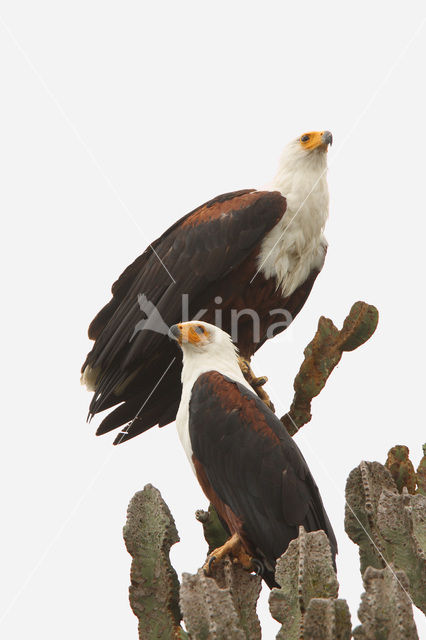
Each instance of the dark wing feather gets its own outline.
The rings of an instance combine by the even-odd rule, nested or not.
[[[177,222],[128,267],[112,287],[113,298],[98,314],[90,325],[89,336],[97,339],[82,368],[89,366],[97,371],[96,390],[90,406],[91,415],[123,401],[133,400],[139,389],[155,382],[153,372],[165,370],[170,361],[170,346],[165,335],[152,331],[141,331],[134,335],[135,326],[144,318],[138,302],[138,295],[143,294],[156,308],[168,327],[181,320],[181,294],[188,294],[193,302],[209,283],[220,279],[240,264],[260,242],[268,231],[273,228],[285,212],[286,202],[280,193],[245,190],[219,196],[198,208]],[[167,403],[163,386],[145,408],[150,411],[161,395],[163,406]],[[168,375],[168,390],[179,387],[179,377]],[[171,280],[159,257],[175,281]],[[121,409],[120,420],[126,412]],[[108,428],[114,428],[110,419]],[[168,407],[162,406],[169,415]],[[159,421],[163,417],[160,410]]]
[[[317,486],[299,449],[280,421],[257,396],[242,385],[217,372],[209,372],[199,377],[193,387],[190,404],[189,427],[194,458],[201,464],[211,486],[221,501],[225,503],[243,523],[243,534],[252,546],[273,566],[276,560],[286,549],[290,541],[298,536],[298,526],[303,525],[307,531],[324,530],[328,535],[333,555],[337,552],[337,543]]]
[[[147,247],[143,254],[136,258],[134,262],[127,267],[120,276],[113,284],[111,290],[113,297],[110,302],[102,308],[89,325],[88,334],[90,339],[96,340],[101,332],[104,328],[119,305],[128,294],[135,279],[138,278],[145,268],[150,257],[154,254],[164,255],[164,249],[167,242],[167,238],[173,236],[175,243],[175,248],[178,252],[183,246],[184,242],[184,238],[175,233],[180,227],[185,222],[190,218],[200,217],[204,210],[231,199],[237,198],[253,192],[253,190],[241,190],[220,195],[198,207],[178,220],[170,227],[156,240]],[[163,267],[166,275],[168,274]]]

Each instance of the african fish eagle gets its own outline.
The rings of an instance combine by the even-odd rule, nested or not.
[[[230,552],[248,569],[262,567],[262,576],[270,588],[277,585],[274,578],[275,562],[287,548],[291,540],[297,537],[300,524],[308,531],[324,530],[329,539],[333,560],[337,551],[337,543],[317,486],[299,449],[281,422],[253,391],[241,372],[235,347],[228,334],[213,325],[202,322],[186,322],[171,326],[170,337],[179,343],[183,352],[182,395],[176,419],[177,430],[184,449],[203,491],[215,508],[231,537],[225,545],[212,552],[206,566],[208,571],[212,562]]]
[[[124,271],[112,287],[112,299],[96,316],[89,326],[89,338],[95,342],[82,368],[82,381],[94,394],[90,404],[89,416],[118,405],[101,423],[97,431],[98,436],[127,423],[114,444],[128,440],[155,425],[164,426],[174,420],[180,399],[181,355],[175,353],[167,337],[168,328],[177,322],[199,318],[220,326],[234,337],[243,360],[247,361],[266,340],[285,329],[302,308],[323,265],[327,248],[323,231],[328,214],[327,151],[333,139],[329,131],[305,133],[285,146],[275,179],[263,190],[248,189],[220,195],[199,207],[175,223]],[[277,310],[286,311],[286,321],[277,322]],[[187,316],[182,313],[183,296],[186,296]],[[237,332],[232,328],[237,317]],[[253,320],[253,311],[258,319],[257,324]]]

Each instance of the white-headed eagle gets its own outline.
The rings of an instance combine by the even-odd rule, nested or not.
[[[156,425],[162,426],[174,421],[180,398],[181,357],[175,353],[164,329],[183,320],[199,319],[218,325],[233,336],[243,358],[248,360],[267,339],[285,329],[302,308],[323,265],[327,248],[323,232],[328,213],[327,150],[333,139],[329,131],[306,133],[289,143],[284,150],[275,179],[262,191],[251,189],[221,195],[199,207],[175,223],[124,271],[112,287],[112,300],[96,315],[89,328],[89,337],[95,342],[82,368],[82,382],[94,392],[89,411],[90,416],[119,404],[100,424],[97,433],[102,434],[128,423],[115,442],[123,442]],[[183,296],[188,307],[186,318],[182,310]]]
[[[213,551],[206,566],[207,571],[213,561],[230,552],[248,569],[261,569],[262,576],[270,587],[276,586],[274,576],[275,562],[287,548],[291,540],[297,537],[300,524],[308,531],[324,530],[329,539],[333,560],[337,551],[337,543],[317,486],[299,449],[281,422],[253,391],[241,372],[235,347],[228,334],[215,326],[202,322],[188,322],[175,325],[170,329],[170,337],[178,342],[183,351],[182,396],[176,419],[177,430],[185,451],[203,491],[213,505],[231,537],[224,546]]]

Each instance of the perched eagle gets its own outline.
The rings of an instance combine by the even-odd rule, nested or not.
[[[324,530],[328,536],[333,557],[337,552],[337,543],[317,486],[299,449],[281,422],[253,391],[241,372],[235,348],[228,334],[213,325],[201,322],[187,322],[172,326],[169,335],[180,344],[183,352],[182,396],[176,419],[176,423],[180,439],[202,489],[231,535],[230,540],[222,547],[212,552],[207,568],[211,562],[230,552],[247,568],[262,567],[262,576],[270,587],[275,586],[274,574],[275,562],[287,548],[291,540],[297,537],[299,525],[303,525],[306,531]]]
[[[94,394],[90,405],[89,416],[118,405],[100,424],[96,434],[102,434],[128,423],[114,443],[123,442],[156,425],[162,426],[174,421],[180,398],[181,355],[175,353],[167,335],[168,327],[183,320],[201,319],[219,326],[232,335],[243,358],[249,361],[254,352],[269,338],[285,329],[302,308],[323,265],[327,248],[323,231],[328,214],[327,151],[333,139],[330,131],[306,133],[289,143],[284,150],[275,179],[262,191],[251,189],[221,195],[199,207],[175,223],[124,271],[112,287],[112,300],[96,315],[89,328],[89,338],[96,341],[82,368],[82,381]]]

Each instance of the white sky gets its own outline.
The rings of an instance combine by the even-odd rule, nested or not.
[[[288,333],[264,347],[254,360],[255,372],[270,376],[269,390],[281,416],[292,399],[292,382],[321,313],[341,324],[354,300],[363,299],[378,306],[381,316],[378,332],[367,345],[344,358],[313,407],[313,421],[296,437],[321,490],[338,538],[340,596],[348,599],[354,623],[362,589],[356,549],[343,530],[344,488],[347,475],[362,459],[384,461],[391,445],[406,443],[417,466],[425,436],[423,413],[424,336],[425,150],[426,146],[424,62],[426,9],[423,2],[359,2],[353,6],[340,2],[103,2],[91,0],[23,2],[0,1],[1,208],[8,233],[2,233],[3,364],[2,443],[0,455],[2,530],[0,552],[0,635],[11,640],[37,636],[45,639],[136,638],[138,624],[127,603],[130,561],[121,538],[128,500],[148,482],[158,487],[173,512],[182,541],[171,553],[177,572],[194,572],[204,559],[205,545],[193,511],[206,505],[172,427],[153,430],[121,447],[112,448],[112,437],[94,438],[95,424],[84,424],[90,396],[79,385],[79,367],[90,345],[86,337],[87,324],[108,298],[110,285],[123,268],[178,217],[219,192],[262,185],[272,177],[283,144],[305,130],[331,129],[335,142],[329,154],[331,205],[327,234],[330,246],[325,266],[304,309]],[[262,604],[265,638],[272,638],[275,627]],[[426,637],[424,617],[417,615],[419,637]]]

